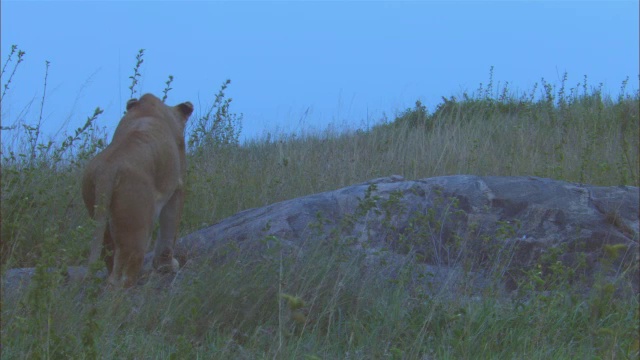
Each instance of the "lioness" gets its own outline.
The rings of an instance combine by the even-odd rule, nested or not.
[[[154,253],[153,268],[160,271],[177,271],[179,263],[172,255],[184,201],[183,191],[186,168],[184,131],[186,122],[193,111],[193,106],[189,101],[170,108],[154,95],[146,94],[138,100],[132,99],[127,102],[125,115],[117,126],[111,143],[88,163],[83,176],[82,191],[84,202],[90,216],[96,221],[97,225],[92,243],[89,264],[94,264],[101,256],[105,260],[109,275],[108,283],[117,287],[129,287],[135,284],[142,265],[155,220],[159,218],[160,227]]]

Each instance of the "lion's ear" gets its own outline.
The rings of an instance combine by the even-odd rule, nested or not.
[[[127,112],[129,110],[138,103],[138,100],[134,98],[129,100],[128,99],[126,106],[126,108]]]
[[[192,113],[194,109],[193,105],[192,103],[187,101],[176,106],[175,106],[179,112],[183,115],[185,121],[187,120]]]

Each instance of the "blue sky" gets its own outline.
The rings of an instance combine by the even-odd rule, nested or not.
[[[494,83],[502,85],[507,80],[514,91],[527,91],[542,78],[557,84],[566,70],[571,88],[587,75],[591,85],[604,84],[605,91],[617,96],[621,81],[630,76],[630,90],[637,90],[639,69],[638,1],[582,2],[578,1],[498,2],[467,1],[377,2],[158,2],[152,1],[64,2],[1,1],[1,58],[4,65],[12,43],[27,52],[2,103],[2,126],[10,125],[19,119],[34,124],[38,118],[46,60],[51,61],[43,116],[46,135],[79,127],[97,106],[105,110],[98,123],[113,132],[129,96],[128,88],[137,50],[145,48],[140,91],[160,95],[169,74],[175,78],[167,103],[174,104],[188,100],[204,110],[226,78],[232,81],[227,95],[233,98],[232,111],[244,114],[242,138],[252,138],[268,132],[323,129],[330,123],[342,126],[365,127],[377,122],[385,112],[389,117],[421,100],[432,111],[443,96],[458,95],[465,90],[472,91],[488,81],[489,67],[494,66]]]

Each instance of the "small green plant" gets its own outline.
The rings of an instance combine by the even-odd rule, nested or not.
[[[172,75],[169,75],[167,82],[165,83],[166,85],[165,90],[164,88],[163,93],[162,102],[164,103],[167,98],[168,94],[169,91],[172,90],[171,85],[174,79]]]
[[[5,74],[5,72],[8,65],[13,59],[15,53],[17,58],[9,77],[6,81],[2,86],[3,87],[2,94],[0,97],[0,104],[5,96],[7,92],[19,65],[24,59],[25,52],[19,49],[17,45],[12,45],[10,52],[2,68],[0,75],[0,80]]]
[[[136,57],[136,63],[133,69],[134,72],[132,76],[128,78],[131,79],[131,85],[129,86],[130,94],[130,99],[133,99],[137,91],[135,90],[136,86],[139,82],[139,78],[141,77],[141,73],[139,71],[141,66],[144,61],[143,57],[145,49],[140,49],[137,54]]]
[[[419,126],[424,126],[427,131],[432,129],[432,123],[427,110],[426,106],[422,104],[421,100],[417,100],[413,109],[408,109],[404,111],[401,115],[396,118],[395,123],[396,125],[400,125],[400,124],[415,128]]]
[[[224,146],[238,146],[241,129],[242,114],[238,115],[228,111],[233,98],[225,98],[225,92],[231,81],[227,79],[221,86],[219,92],[216,94],[214,102],[204,115],[200,116],[193,126],[189,136],[188,144],[190,151],[194,154],[212,151],[217,147]]]

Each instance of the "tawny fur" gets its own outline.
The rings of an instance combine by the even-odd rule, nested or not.
[[[127,112],[116,128],[112,141],[104,150],[88,163],[83,176],[82,191],[84,202],[89,214],[97,223],[89,259],[90,265],[103,258],[109,273],[108,282],[117,287],[134,285],[138,278],[155,221],[159,219],[159,231],[154,252],[153,267],[161,271],[176,271],[179,265],[172,255],[184,202],[184,181],[186,169],[184,131],[186,122],[193,111],[193,104],[186,102],[172,107],[166,105],[154,95],[146,94],[138,100],[132,99],[127,102]]]

